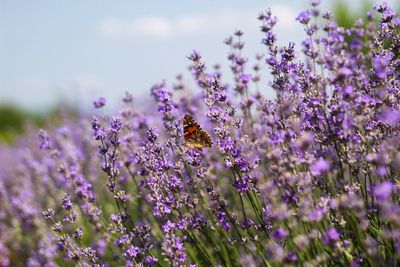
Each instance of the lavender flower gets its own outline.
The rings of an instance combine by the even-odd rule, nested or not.
[[[276,241],[280,241],[288,236],[288,234],[283,228],[279,227],[279,228],[275,230],[272,236],[273,236],[273,237]]]
[[[315,176],[316,176],[320,175],[329,170],[330,165],[329,164],[327,161],[321,158],[320,158],[310,166],[311,173]]]
[[[388,109],[384,111],[381,116],[383,120],[391,125],[395,126],[399,124],[400,124],[400,110]]]
[[[299,14],[296,20],[304,26],[305,40],[299,44],[289,43],[281,45],[274,31],[278,21],[269,9],[259,14],[265,52],[256,54],[256,65],[249,66],[251,59],[244,51],[246,35],[239,29],[224,41],[229,51],[227,58],[233,82],[227,83],[220,65],[208,66],[199,52],[193,51],[188,57],[190,63],[189,70],[195,82],[191,91],[181,74],[172,86],[164,80],[149,89],[154,102],[133,104],[133,96],[127,92],[123,98],[123,108],[118,112],[90,118],[84,112],[77,118],[61,117],[57,126],[50,122],[40,131],[32,126],[12,145],[0,144],[0,265],[55,266],[60,263],[83,266],[119,265],[132,266],[275,266],[297,265],[302,266],[365,266],[399,266],[400,236],[399,176],[400,172],[399,59],[399,15],[387,4],[374,5],[375,13],[370,12],[348,29],[339,27],[332,14],[322,11],[318,0],[312,0],[310,9]],[[196,125],[190,131],[183,129],[182,120],[186,113],[192,114],[203,128],[210,133],[214,146],[195,150],[185,144],[185,135],[191,134],[200,141],[204,138]],[[93,102],[96,108],[104,107],[106,100],[101,98]],[[261,75],[266,71],[270,74],[266,83]],[[276,97],[271,99],[267,90],[273,90]],[[38,138],[30,132],[39,132]]]
[[[308,10],[306,10],[299,14],[297,18],[295,19],[298,21],[302,24],[308,24],[309,20],[310,22],[311,16],[311,12]]]
[[[338,240],[340,236],[338,232],[337,232],[335,228],[329,227],[326,232],[323,236],[322,239],[325,245],[328,245],[333,243]]]
[[[106,99],[104,97],[100,97],[100,98],[94,101],[93,103],[94,107],[98,109],[101,108],[106,105]]]
[[[376,185],[375,186],[373,192],[373,193],[376,198],[378,202],[382,202],[388,199],[390,196],[392,192],[393,188],[393,186],[391,182],[386,181],[380,184]]]
[[[73,204],[71,200],[71,196],[65,195],[64,196],[62,200],[62,205],[64,209],[68,211],[69,210],[73,207]]]

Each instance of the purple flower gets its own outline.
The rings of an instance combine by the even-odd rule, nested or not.
[[[64,209],[68,211],[69,210],[73,207],[74,204],[73,204],[71,200],[71,196],[67,195],[64,195],[62,199],[62,205]]]
[[[93,130],[97,130],[101,127],[99,119],[97,117],[93,117],[91,122],[91,126]]]
[[[123,101],[126,103],[132,103],[133,101],[133,97],[131,93],[127,92],[126,91],[123,97]]]
[[[192,61],[197,61],[201,60],[201,57],[199,53],[195,50],[193,50],[193,51],[190,55],[189,57],[188,55],[188,59]]]
[[[169,115],[175,106],[175,104],[172,99],[172,94],[166,87],[164,83],[160,83],[155,85],[151,88],[151,90],[152,94],[158,104],[158,110],[161,114],[168,115]]]
[[[177,176],[173,176],[169,178],[169,186],[174,189],[178,189],[182,187],[182,183],[180,179]]]
[[[52,230],[56,232],[61,232],[63,228],[63,224],[62,226],[61,222],[57,222],[52,226]]]
[[[122,191],[118,191],[114,196],[114,198],[122,202],[127,202],[128,198],[128,197],[125,192],[126,191],[120,190]]]
[[[110,130],[114,133],[120,133],[123,126],[123,121],[122,123],[121,119],[117,118],[113,118],[110,125]]]
[[[126,258],[131,259],[132,259],[138,256],[140,252],[140,249],[132,245],[126,249],[124,255]]]
[[[175,223],[172,222],[168,220],[162,227],[163,232],[166,233],[170,233],[174,231],[175,229]]]
[[[390,54],[385,54],[387,55],[380,56],[376,56],[372,58],[372,62],[376,77],[382,80],[385,80],[387,77],[389,73],[389,72],[386,68],[389,64],[392,57],[392,55]]]
[[[73,234],[73,238],[76,239],[81,239],[83,235],[83,229],[81,228],[79,228],[75,230]]]
[[[45,218],[48,219],[54,216],[55,211],[52,209],[48,209],[42,212],[42,213]]]
[[[106,133],[104,129],[100,128],[96,130],[94,134],[94,139],[96,140],[100,140],[105,138],[106,137]]]
[[[151,267],[151,266],[155,266],[158,261],[157,258],[156,258],[152,256],[148,256],[146,257],[145,257],[144,261],[145,265]]]
[[[104,256],[105,252],[106,252],[107,244],[106,240],[102,239],[98,240],[97,240],[94,245],[93,248],[95,248],[96,252],[96,254],[100,256]]]
[[[10,262],[9,255],[10,254],[8,248],[4,245],[2,241],[0,241],[0,265],[3,266],[9,266]]]
[[[162,248],[165,254],[169,260],[170,261],[170,265],[175,266],[181,266],[185,264],[186,258],[185,248],[184,246],[181,238],[176,236],[173,234],[169,234],[164,240],[162,246]]]
[[[393,184],[390,182],[386,181],[382,183],[375,185],[373,192],[374,195],[378,202],[383,202],[387,200],[390,196],[392,192],[393,188]]]
[[[250,190],[251,184],[251,183],[253,180],[251,176],[247,175],[236,180],[233,184],[236,189],[240,192],[246,192],[246,191]]]
[[[325,245],[332,245],[336,241],[338,240],[340,236],[338,232],[337,232],[335,228],[331,227],[329,227],[326,232],[322,237],[322,240]]]
[[[321,0],[310,0],[310,4],[314,7],[318,6],[320,4]]]
[[[393,126],[400,124],[400,112],[399,110],[391,109],[386,109],[381,115],[381,119],[389,124]]]
[[[296,19],[298,21],[302,24],[308,24],[309,20],[310,22],[311,16],[312,14],[310,10],[306,10],[306,11],[301,12]]]
[[[387,23],[391,21],[396,15],[396,14],[393,9],[389,7],[389,5],[385,2],[381,3],[383,4],[375,4],[373,7],[376,11],[383,14],[382,22]]]
[[[326,210],[321,208],[318,208],[314,210],[309,213],[309,216],[308,216],[311,221],[320,221],[326,213]]]
[[[47,133],[46,131],[42,130],[40,130],[39,135],[38,135],[41,142],[40,147],[40,149],[50,149],[51,147],[51,143],[50,138]]]
[[[232,226],[231,225],[229,222],[229,220],[226,213],[224,211],[220,211],[218,212],[217,213],[217,217],[221,226],[224,230],[228,232],[230,231]]]
[[[250,74],[241,74],[239,77],[239,81],[243,83],[244,84],[246,84],[250,82],[252,78]]]
[[[339,80],[343,80],[349,77],[352,73],[351,69],[350,69],[346,67],[343,67],[338,70],[336,79]]]
[[[120,237],[114,242],[115,246],[119,247],[123,247],[121,246],[126,245],[130,243],[131,241],[131,237],[128,235],[124,235]]]
[[[354,90],[352,86],[350,85],[348,85],[344,87],[342,91],[343,98],[346,99],[351,98],[353,95],[353,90]]]
[[[262,21],[262,25],[261,30],[266,33],[272,30],[274,26],[275,26],[277,22],[277,18],[276,16],[272,16],[272,13],[270,9],[266,10],[266,11],[259,15],[258,19],[261,21]]]
[[[158,136],[158,132],[156,128],[149,128],[149,129],[146,134],[147,140],[151,143],[155,142],[157,140]]]
[[[111,213],[110,220],[112,221],[116,224],[118,224],[122,222],[120,215],[112,214]]]
[[[286,230],[280,227],[279,227],[273,232],[272,236],[276,241],[280,241],[288,236],[288,233],[285,231]]]
[[[95,198],[96,200],[96,195],[93,191],[93,187],[84,177],[79,175],[80,176],[77,176],[75,181],[76,187],[76,188],[75,192],[77,196],[81,198],[86,199],[90,202],[94,202]]]
[[[104,97],[100,97],[100,98],[94,101],[93,104],[95,108],[100,108],[106,105],[106,99]]]
[[[319,158],[318,160],[313,163],[310,167],[311,174],[314,176],[318,176],[323,174],[324,173],[329,170],[330,167],[329,162],[328,162],[322,158]]]
[[[269,31],[270,32],[267,32],[265,37],[266,38],[262,39],[262,43],[268,46],[272,46],[276,41],[276,36],[273,32]],[[277,63],[275,62],[266,62],[271,65],[275,65]],[[276,61],[276,59],[274,58],[269,58],[269,60]]]

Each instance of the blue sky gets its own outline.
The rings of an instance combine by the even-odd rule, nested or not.
[[[263,47],[259,44],[262,37],[256,18],[257,14],[269,6],[279,19],[277,32],[282,44],[292,40],[299,42],[303,37],[302,29],[295,21],[295,16],[307,6],[308,1],[281,0],[257,1],[200,0],[182,1],[130,1],[126,0],[112,1],[89,0],[85,1],[56,1],[52,0],[30,1],[0,0],[0,101],[14,103],[31,110],[43,110],[62,101],[74,103],[83,108],[91,105],[92,100],[100,96],[106,97],[112,105],[116,105],[124,91],[129,91],[138,97],[148,94],[151,85],[164,79],[169,83],[173,82],[176,74],[183,73],[186,80],[190,81],[191,77],[187,70],[188,61],[185,57],[194,49],[200,51],[209,66],[218,63],[228,66],[226,58],[228,50],[222,41],[236,29],[241,29],[245,32],[244,39],[246,43],[245,53],[252,59],[257,52],[262,52]],[[324,1],[324,7],[329,6],[328,1]]]

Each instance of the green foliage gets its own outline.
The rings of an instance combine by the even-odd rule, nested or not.
[[[18,137],[26,131],[28,125],[33,125],[39,128],[44,128],[47,124],[57,125],[66,119],[76,119],[79,113],[75,107],[69,106],[51,108],[47,111],[43,113],[36,113],[24,110],[23,108],[14,105],[8,104],[0,105],[0,142],[11,143],[15,141],[17,137]]]
[[[29,122],[39,126],[41,121],[40,116],[29,113],[15,106],[8,104],[4,105],[0,106],[0,140],[7,143],[11,143],[18,136],[23,133],[24,129],[24,125]]]
[[[333,5],[332,10],[335,20],[339,26],[346,28],[350,28],[354,25],[355,21],[361,18],[365,18],[366,13],[372,9],[374,2],[382,2],[384,1],[379,1],[363,0],[359,2],[361,2],[360,7],[357,11],[351,8],[348,1],[342,0],[337,0]],[[400,5],[395,6],[396,11],[400,11]]]
[[[333,7],[333,14],[339,26],[346,28],[350,28],[358,18],[360,18],[364,17],[367,12],[367,11],[371,10],[372,6],[372,2],[370,0],[366,0],[362,1],[361,7],[359,10],[355,11],[352,10],[347,2],[343,0],[337,0]]]

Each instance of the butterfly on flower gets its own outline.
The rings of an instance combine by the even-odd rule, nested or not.
[[[212,143],[212,141],[210,135],[200,127],[200,126],[195,120],[192,115],[188,114],[184,115],[183,123],[184,135],[185,145],[191,148],[200,149],[204,148],[205,147],[211,147]]]

